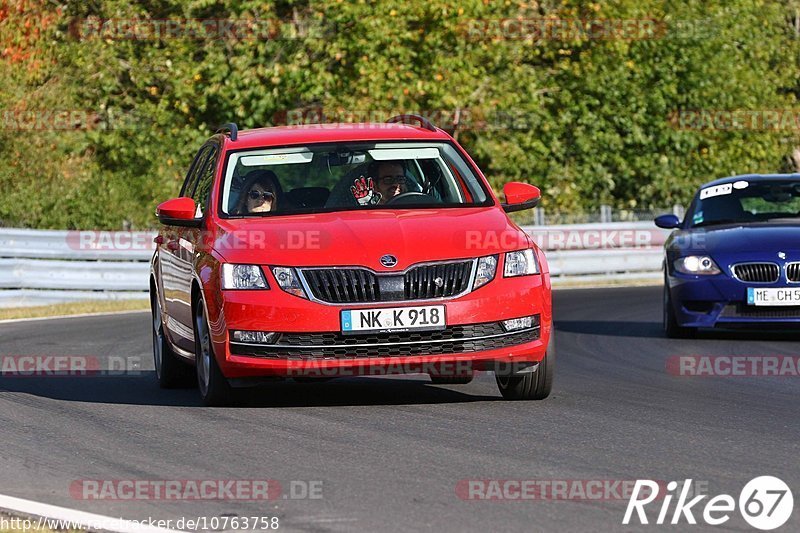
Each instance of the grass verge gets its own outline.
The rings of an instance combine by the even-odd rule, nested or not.
[[[81,314],[144,310],[149,309],[149,302],[146,298],[139,300],[89,301],[59,304],[44,306],[9,308],[0,309],[0,320],[70,315]]]

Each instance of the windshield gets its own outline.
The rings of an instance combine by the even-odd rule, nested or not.
[[[797,219],[800,214],[800,181],[784,180],[776,180],[752,182],[745,180],[705,188],[700,191],[692,211],[689,215],[692,227],[707,226],[721,224],[762,222],[783,219]]]
[[[376,143],[372,142],[313,145],[275,149],[257,149],[234,152],[229,155],[223,185],[221,210],[225,215],[251,217],[323,211],[358,210],[376,208],[403,209],[489,205],[491,201],[479,179],[454,147],[447,143]]]

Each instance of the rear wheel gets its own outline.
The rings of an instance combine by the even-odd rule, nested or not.
[[[665,277],[663,297],[663,328],[666,336],[670,338],[690,338],[694,336],[696,332],[696,328],[692,328],[680,326],[677,320],[675,313],[668,282]]]
[[[545,357],[540,361],[537,369],[531,372],[504,374],[496,373],[496,379],[498,387],[503,397],[508,400],[541,400],[547,398],[551,391],[554,377],[555,357],[555,334],[552,329]]]
[[[154,365],[159,386],[165,389],[185,387],[189,387],[193,385],[191,367],[181,362],[171,348],[165,336],[160,306],[155,295],[151,296],[151,309]]]
[[[229,405],[231,401],[231,389],[229,383],[220,370],[214,354],[204,307],[202,301],[197,301],[195,305],[195,348],[197,380],[202,401],[207,406],[222,406]]]

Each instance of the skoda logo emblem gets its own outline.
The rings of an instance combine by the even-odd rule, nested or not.
[[[380,258],[380,262],[382,266],[389,268],[396,266],[398,262],[397,258],[392,255],[388,254],[384,255]]]
[[[785,252],[779,252],[778,255],[779,258],[783,260],[786,259],[787,256]]]

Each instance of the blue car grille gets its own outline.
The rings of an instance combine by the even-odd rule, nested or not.
[[[800,307],[761,307],[749,306],[741,304],[728,304],[720,314],[720,318],[746,318],[763,320],[768,319],[800,319]]]
[[[780,269],[778,265],[774,263],[745,263],[733,265],[733,272],[736,278],[743,282],[756,283],[773,283],[778,281],[780,273]]]
[[[793,282],[800,282],[800,263],[791,263],[787,265],[787,277],[788,281]]]

